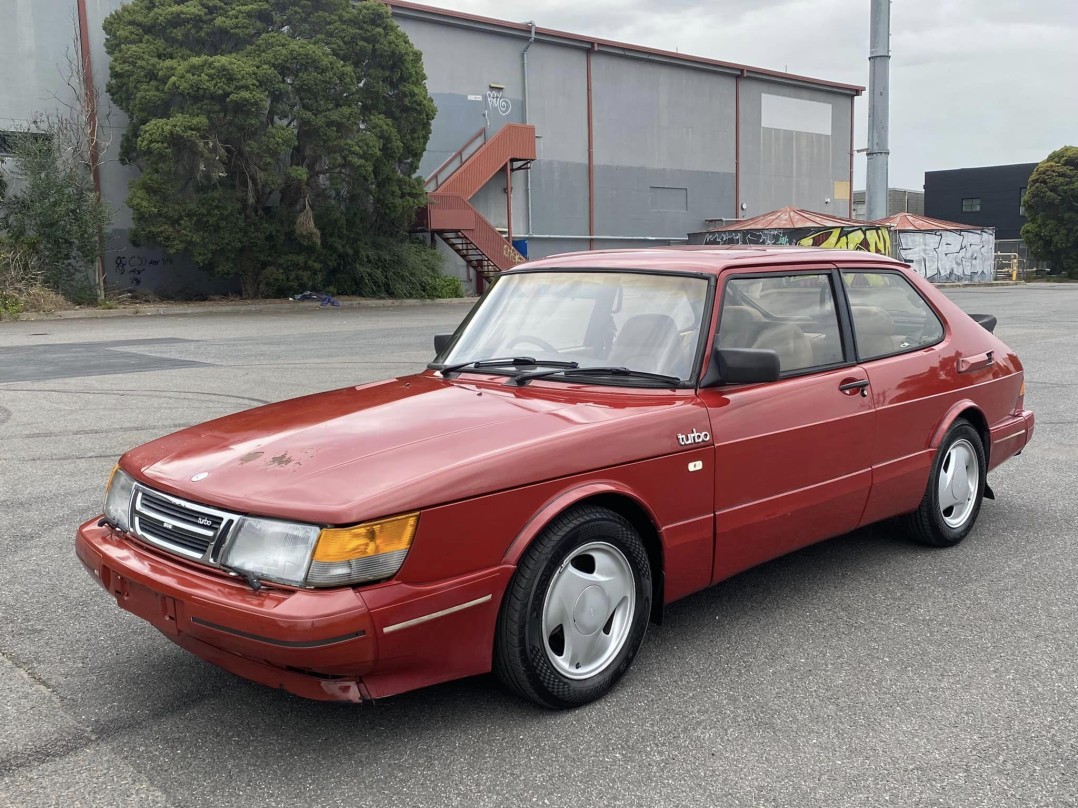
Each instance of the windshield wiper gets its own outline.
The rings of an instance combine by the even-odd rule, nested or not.
[[[672,385],[680,384],[683,380],[679,377],[640,371],[618,366],[608,367],[582,367],[566,369],[545,370],[519,373],[511,378],[508,383],[513,383],[521,386],[533,379],[544,378],[558,374],[573,375],[607,375],[631,377],[662,382]]]
[[[439,371],[443,377],[448,377],[449,374],[456,373],[467,368],[480,369],[490,367],[496,367],[511,366],[515,367],[526,366],[542,366],[569,369],[574,369],[578,367],[578,362],[553,360],[538,360],[532,357],[508,357],[469,361],[445,366]]]

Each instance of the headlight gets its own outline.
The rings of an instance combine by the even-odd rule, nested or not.
[[[221,559],[224,565],[247,571],[258,577],[299,587],[303,585],[312,550],[321,530],[317,526],[254,518],[242,518]]]
[[[106,494],[104,510],[104,515],[107,521],[124,532],[131,532],[131,526],[130,515],[134,481],[130,476],[116,467],[111,475]]]
[[[329,528],[321,531],[307,577],[308,585],[321,587],[348,585],[385,579],[393,576],[400,568],[412,543],[419,517],[418,512],[346,528]]]

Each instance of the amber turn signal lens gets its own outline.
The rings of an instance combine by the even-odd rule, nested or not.
[[[346,528],[329,528],[322,530],[312,560],[319,562],[340,562],[408,549],[412,543],[419,517],[417,512]]]

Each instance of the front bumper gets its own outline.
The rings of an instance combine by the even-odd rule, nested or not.
[[[382,697],[430,684],[489,671],[497,609],[513,568],[502,566],[420,587],[391,581],[358,589],[295,590],[267,586],[256,592],[236,579],[168,557],[93,519],[78,527],[75,552],[83,565],[120,606],[147,621],[183,648],[237,675],[308,698],[327,700],[361,701]]]

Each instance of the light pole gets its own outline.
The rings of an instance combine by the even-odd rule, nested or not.
[[[888,215],[888,188],[889,72],[890,0],[871,0],[870,25],[870,56],[867,168],[866,177],[866,219],[872,221],[884,218]]]

